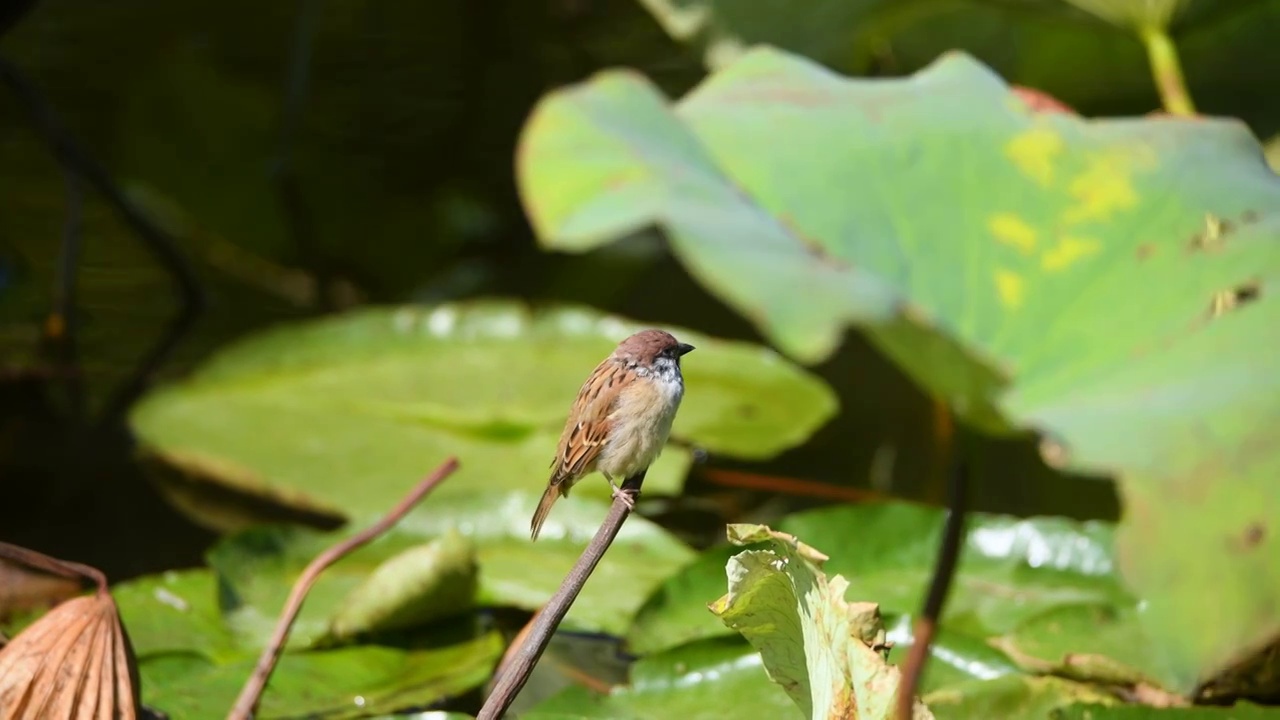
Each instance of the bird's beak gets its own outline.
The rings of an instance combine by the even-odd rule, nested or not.
[[[678,343],[676,347],[676,353],[678,357],[686,354],[694,350],[696,348],[690,344],[682,343]]]

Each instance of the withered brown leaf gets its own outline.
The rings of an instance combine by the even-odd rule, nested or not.
[[[0,648],[0,720],[35,720],[49,718],[64,720],[132,720],[139,715],[139,683],[134,655],[116,605],[107,589],[105,577],[93,568],[50,558],[17,547],[19,560],[28,561],[38,556],[39,566],[92,579],[97,583],[97,592],[62,602]],[[15,547],[0,543],[11,557]]]

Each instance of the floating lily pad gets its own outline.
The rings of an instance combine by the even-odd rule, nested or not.
[[[329,633],[334,640],[341,641],[363,634],[387,630],[408,629],[461,613],[473,606],[477,586],[475,549],[470,539],[453,530],[431,541],[413,546],[384,561],[359,585],[349,593],[330,620]]]
[[[481,490],[541,491],[565,416],[580,385],[617,342],[643,326],[583,309],[564,308],[533,312],[514,302],[497,301],[435,307],[373,308],[262,333],[221,351],[185,381],[152,392],[135,408],[131,421],[147,452],[209,482],[273,502],[367,520],[388,510],[420,477],[449,455],[461,458],[461,469],[434,492],[440,498],[470,496]],[[678,337],[698,347],[684,362],[687,391],[672,437],[731,457],[766,458],[801,442],[836,411],[835,399],[825,385],[765,348],[708,338],[688,330],[674,329]],[[678,492],[690,460],[687,449],[671,445],[649,473],[644,488],[655,493]],[[610,493],[603,478],[578,485],[575,495],[606,500]]]
[[[1050,720],[1273,720],[1280,715],[1280,710],[1247,703],[1238,703],[1231,707],[1189,707],[1163,708],[1136,706],[1105,706],[1093,704],[1083,704],[1056,710],[1049,716]]]
[[[497,632],[443,648],[408,650],[380,645],[365,645],[282,655],[255,717],[265,720],[314,716],[330,718],[354,718],[427,705],[475,688],[488,678],[504,647]],[[174,717],[195,720],[224,718],[256,665],[256,656],[247,656],[236,662],[215,665],[196,655],[162,655],[141,664],[144,702]]]
[[[329,639],[335,621],[341,625],[350,610],[350,598],[380,573],[386,575],[396,566],[413,577],[401,580],[444,580],[450,572],[420,577],[425,569],[402,565],[395,558],[433,539],[455,535],[474,545],[479,574],[475,602],[536,610],[553,594],[586,545],[588,535],[571,530],[599,523],[603,517],[597,504],[572,496],[558,503],[544,534],[536,544],[528,541],[528,509],[537,500],[533,494],[478,493],[470,498],[430,498],[389,532],[331,566],[315,584],[290,636],[290,647],[304,647]],[[225,538],[210,553],[209,560],[224,582],[224,607],[233,628],[254,643],[265,642],[297,576],[311,559],[358,527],[334,534],[294,527],[259,527]],[[566,617],[565,628],[622,634],[645,596],[693,557],[693,552],[663,529],[635,515],[628,520]],[[399,598],[401,604],[429,603],[431,598],[447,598],[456,603],[463,600],[454,587],[428,582],[417,586],[418,595]]]
[[[194,570],[141,578],[116,585],[111,588],[139,661],[143,702],[175,718],[224,718],[255,666],[261,646],[257,639],[236,634],[218,611],[219,585],[212,571]],[[469,634],[465,629],[433,637],[429,645],[360,645],[320,651],[284,652],[263,697],[258,718],[281,718],[313,713],[335,718],[360,717],[430,704],[464,692],[486,681],[504,646],[498,633]]]
[[[1103,647],[1110,638],[1113,652],[1142,647],[1133,598],[1126,593],[1116,576],[1110,525],[1098,522],[1079,522],[1056,518],[1023,519],[978,513],[966,518],[966,535],[954,585],[943,614],[945,630],[985,642],[1002,636],[1035,638],[1038,644],[1063,634],[1053,630],[1053,612],[1065,617],[1112,617],[1113,634],[1102,633],[1102,624],[1093,626],[1099,637],[1089,641],[1077,635],[1073,649],[1065,638],[1058,648],[1083,652],[1088,646]],[[936,561],[937,549],[945,513],[937,509],[906,503],[837,506],[793,514],[777,523],[780,530],[811,540],[816,547],[839,548],[824,565],[828,573],[839,573],[849,581],[851,596],[875,599],[885,615],[909,616],[918,613]],[[731,548],[711,549],[664,582],[661,589],[646,601],[628,635],[633,650],[647,653],[696,638],[725,634],[728,630],[701,608],[721,593],[725,580],[724,561]]]
[[[991,71],[964,54],[950,54],[909,78],[854,80],[772,48],[755,48],[728,64],[674,106],[634,72],[612,71],[548,96],[533,113],[522,138],[518,175],[528,213],[545,246],[579,253],[656,225],[690,273],[787,352],[808,362],[827,358],[850,325],[862,326],[873,343],[970,423],[992,433],[1043,432],[1045,459],[1064,469],[1117,476],[1126,508],[1116,554],[1128,584],[1149,603],[1139,616],[1161,682],[1184,693],[1277,639],[1280,629],[1280,537],[1268,519],[1280,516],[1280,495],[1273,491],[1280,455],[1266,439],[1280,412],[1280,376],[1261,348],[1280,340],[1280,307],[1271,296],[1280,266],[1280,182],[1267,166],[1257,142],[1239,122],[1204,118],[1088,120],[1066,113],[1036,114]],[[1223,618],[1213,633],[1186,632],[1207,617]]]
[[[542,702],[523,716],[531,720],[568,720],[572,718],[631,718],[635,720],[665,720],[676,717],[686,720],[719,720],[726,717],[802,718],[795,704],[780,687],[769,681],[759,655],[746,643],[731,639],[698,642],[640,660],[632,668],[630,684],[615,689],[607,695],[599,695],[581,687],[572,687]]]
[[[1044,720],[1060,709],[1084,702],[1093,703],[1095,707],[1109,708],[1118,704],[1105,690],[1055,677],[1038,677],[1022,675],[1011,675],[991,680],[973,681],[947,687],[928,694],[923,698],[939,720],[969,720],[973,718],[1000,718],[1004,720]]]
[[[116,584],[111,589],[137,657],[144,663],[150,655],[177,654],[195,654],[209,661],[218,662],[234,661],[242,656],[246,648],[229,632],[219,609],[216,575],[205,570],[170,571]]]

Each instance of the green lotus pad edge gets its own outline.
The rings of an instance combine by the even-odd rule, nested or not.
[[[520,139],[517,173],[523,204],[545,248],[581,253],[647,228],[658,227],[687,271],[790,356],[812,363],[828,358],[851,325],[858,327],[925,390],[989,433],[1040,432],[1045,460],[1065,470],[1116,477],[1126,510],[1117,534],[1116,556],[1126,584],[1147,602],[1139,616],[1166,685],[1188,695],[1280,638],[1280,492],[1280,448],[1268,439],[1280,415],[1280,375],[1259,348],[1280,343],[1280,306],[1273,297],[1280,264],[1280,180],[1267,166],[1260,145],[1241,122],[1227,119],[1154,117],[1093,120],[1034,111],[988,68],[963,53],[949,53],[908,78],[850,79],[795,55],[764,46],[748,49],[674,104],[633,70],[611,70],[547,95],[532,112]],[[1213,632],[1187,632],[1213,617]]]
[[[469,496],[479,491],[541,492],[564,419],[580,385],[622,338],[647,326],[576,306],[531,310],[518,302],[495,300],[436,306],[371,307],[319,320],[288,325],[253,335],[216,353],[186,379],[151,391],[133,410],[130,421],[145,453],[197,480],[292,508],[330,513],[358,521],[382,515],[419,479],[448,456],[458,457],[462,467],[433,493],[433,497]],[[837,400],[823,382],[764,347],[712,338],[683,328],[666,328],[698,348],[683,361],[687,392],[668,447],[646,477],[645,490],[658,494],[678,493],[691,460],[691,446],[729,457],[763,460],[802,442],[837,412]],[[574,494],[606,504],[610,491],[604,480],[582,483]],[[185,503],[181,509],[200,518],[201,503]]]

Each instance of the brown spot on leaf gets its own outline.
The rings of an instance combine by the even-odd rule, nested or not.
[[[1076,111],[1068,105],[1049,94],[1036,89],[1017,85],[1011,85],[1010,90],[1032,113],[1058,113],[1076,115]]]
[[[1235,228],[1234,224],[1227,220],[1212,214],[1206,214],[1203,228],[1191,238],[1186,249],[1191,252],[1216,252],[1224,247],[1227,236],[1233,232]]]
[[[924,308],[913,302],[907,301],[900,306],[900,311],[904,319],[912,323],[925,327],[929,327],[934,324],[930,315]]]
[[[1217,293],[1213,296],[1210,302],[1209,313],[1209,318],[1215,318],[1244,305],[1258,299],[1261,293],[1261,284],[1256,280],[1252,280],[1235,288]]]
[[[744,404],[739,406],[738,413],[743,419],[755,419],[757,412],[756,406],[749,404]]]
[[[1233,538],[1231,543],[1232,549],[1238,552],[1247,552],[1257,547],[1262,543],[1266,536],[1266,525],[1261,521],[1255,521],[1246,526],[1242,533],[1235,538]]]
[[[801,230],[789,214],[780,214],[778,218],[779,223],[797,240],[802,244],[807,254],[811,257],[826,265],[842,270],[850,268],[850,264],[834,255],[817,240],[809,236]]]
[[[1146,260],[1154,254],[1157,248],[1156,244],[1150,243],[1142,243],[1137,248],[1137,258],[1141,261]]]
[[[1050,467],[1056,469],[1061,469],[1069,462],[1069,453],[1065,445],[1053,439],[1047,437],[1042,439],[1039,445],[1039,451],[1044,462]]]

